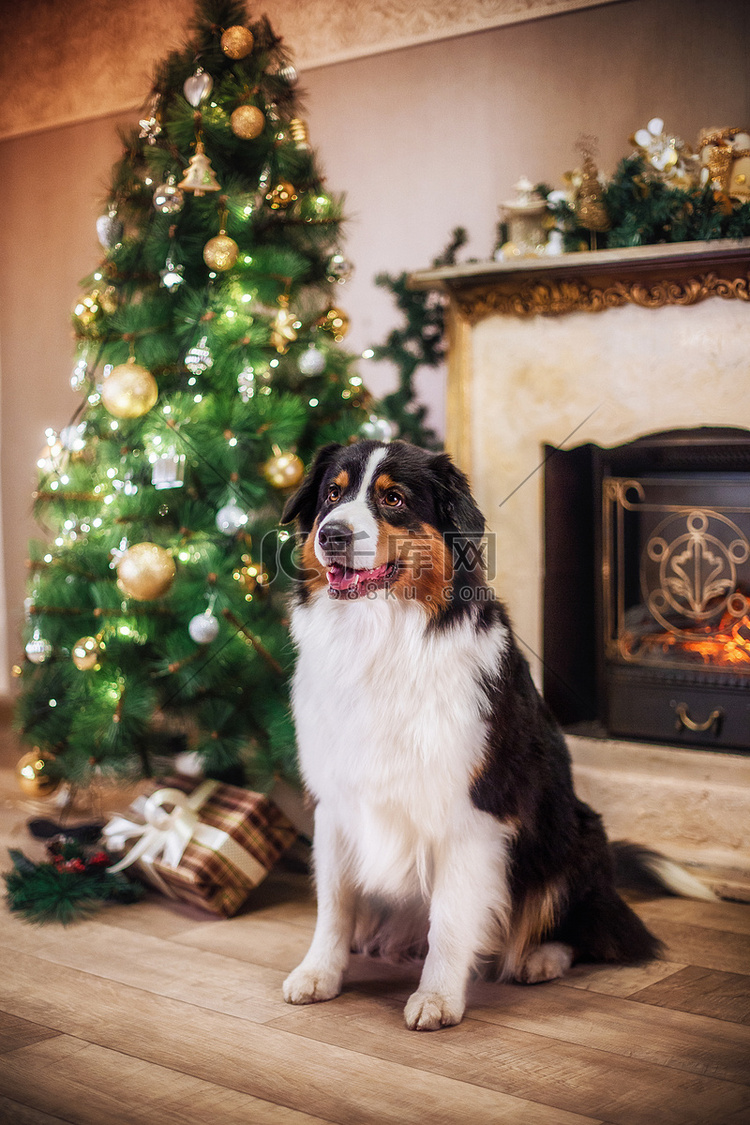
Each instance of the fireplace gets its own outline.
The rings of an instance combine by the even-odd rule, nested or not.
[[[565,727],[578,793],[602,814],[610,837],[636,839],[681,861],[706,863],[742,872],[726,884],[733,894],[750,895],[750,766],[748,713],[740,700],[750,699],[750,677],[733,667],[716,669],[702,659],[699,665],[658,668],[646,663],[605,661],[603,557],[604,477],[654,481],[660,474],[739,478],[747,496],[747,444],[750,428],[747,363],[750,340],[750,240],[641,247],[445,267],[411,276],[414,287],[443,289],[448,297],[449,348],[446,412],[446,446],[469,476],[494,545],[494,588],[508,606],[516,635],[538,684]],[[660,734],[631,733],[629,702],[621,705],[629,734],[607,736],[613,716],[612,683],[620,677],[633,697],[645,700],[647,692],[634,682],[639,675],[646,684],[663,675],[669,688]],[[640,592],[640,558],[649,536],[645,513],[623,511],[626,611],[649,602]],[[686,434],[643,462],[638,436],[681,428]],[[723,429],[720,442],[702,442],[701,459],[673,460],[687,449],[698,450],[700,430],[707,423]],[[722,713],[705,732],[676,727],[680,702],[690,720],[702,726],[718,707]],[[707,493],[696,507],[713,510],[720,498]],[[668,493],[651,499],[657,505],[683,504]],[[727,517],[746,530],[742,512]]]
[[[547,447],[545,474],[544,691],[553,712],[565,725],[596,724],[609,735],[726,750],[750,750],[750,430],[705,427],[652,434],[611,449],[589,443],[564,452]]]

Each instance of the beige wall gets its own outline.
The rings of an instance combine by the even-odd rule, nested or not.
[[[750,124],[750,85],[747,62],[750,39],[750,5],[744,0],[627,0],[617,3],[314,69],[303,75],[311,134],[333,190],[346,190],[351,220],[346,251],[356,265],[355,279],[341,291],[341,303],[354,319],[348,343],[356,351],[383,339],[396,318],[389,297],[373,286],[375,272],[426,267],[457,224],[470,229],[472,257],[487,257],[492,247],[499,200],[507,198],[520,174],[557,183],[575,160],[574,144],[581,131],[599,136],[602,167],[610,170],[627,149],[627,135],[657,113],[671,129],[691,141],[703,125]],[[64,426],[78,403],[68,386],[73,350],[68,318],[80,278],[91,271],[100,253],[94,230],[107,173],[119,150],[115,126],[126,117],[107,117],[0,143],[0,362],[2,370],[2,497],[11,660],[17,657],[27,538],[31,535],[30,502],[35,463],[47,425]],[[442,374],[428,372],[421,383],[439,418],[442,407]],[[364,376],[378,393],[388,384],[387,372],[363,365]],[[141,36],[141,24],[133,19],[133,35]]]
[[[142,104],[155,58],[182,45],[194,0],[21,0],[17,4],[7,0],[0,6],[4,38],[12,47],[2,57],[3,89],[9,93],[0,116],[0,139],[133,109]],[[459,4],[440,0],[307,0],[268,0],[265,9],[292,52],[296,68],[300,70],[537,18],[623,0],[462,0]],[[253,6],[251,19],[263,10]]]

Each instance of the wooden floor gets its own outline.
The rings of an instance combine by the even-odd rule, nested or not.
[[[534,986],[480,984],[472,988],[467,1015],[461,1026],[433,1033],[408,1032],[400,1010],[418,978],[415,967],[396,968],[354,958],[342,997],[333,1002],[293,1009],[282,1002],[281,981],[306,950],[315,910],[305,876],[278,868],[257,892],[250,911],[234,920],[220,921],[154,896],[139,905],[107,908],[93,920],[68,928],[30,926],[0,908],[0,1121],[23,1125],[71,1121],[91,1125],[199,1125],[297,1125],[322,1121],[361,1125],[444,1123],[531,1125],[731,1125],[750,1121],[750,906],[736,903],[703,904],[664,898],[636,904],[640,915],[667,944],[669,959],[644,968],[575,968],[563,982]],[[33,850],[24,826],[28,814],[9,770],[0,774],[0,867],[7,869],[7,845]]]

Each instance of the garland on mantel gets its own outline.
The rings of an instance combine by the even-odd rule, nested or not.
[[[655,244],[742,238],[750,236],[750,203],[734,199],[709,183],[705,185],[677,186],[651,176],[646,162],[639,154],[622,159],[612,178],[601,190],[601,201],[610,228],[596,233],[595,249],[611,249]],[[592,248],[591,232],[580,222],[580,206],[576,200],[554,198],[556,194],[546,189],[543,196],[550,202],[550,210],[563,234],[564,251],[588,250]]]
[[[737,128],[703,130],[695,153],[683,140],[667,132],[661,119],[655,117],[629,139],[635,151],[620,161],[611,179],[602,185],[594,160],[596,139],[582,136],[576,146],[582,158],[581,168],[565,174],[565,191],[521,179],[516,185],[517,199],[502,206],[506,217],[499,225],[492,259],[522,262],[528,257],[557,257],[562,253],[750,237],[750,132]],[[446,297],[440,290],[411,289],[408,274],[379,274],[374,282],[390,292],[405,323],[391,332],[384,343],[364,353],[368,358],[391,361],[398,371],[398,388],[378,403],[379,414],[397,426],[400,436],[430,448],[438,448],[437,435],[425,424],[426,408],[418,403],[413,379],[419,366],[438,366],[445,356],[444,313]],[[493,310],[517,315],[556,314],[578,308],[612,307],[630,302],[656,308],[665,303],[690,304],[720,289],[746,301],[748,278],[698,280],[659,286],[653,291],[640,285],[620,285],[601,290],[578,283],[526,283],[519,294],[471,289],[453,293],[465,316],[473,321]],[[469,238],[464,228],[456,228],[443,253],[433,260],[433,268],[456,264],[456,254]]]
[[[518,253],[512,228],[515,222],[522,235],[527,230],[522,252],[555,253],[594,249],[612,249],[661,244],[750,237],[750,132],[739,127],[702,130],[695,151],[685,141],[666,130],[662,118],[655,117],[629,138],[633,152],[620,161],[610,180],[602,184],[595,162],[597,143],[594,137],[581,135],[576,146],[581,158],[581,166],[565,175],[566,191],[554,191],[542,184],[534,188],[524,177],[516,186],[518,200],[506,206],[511,241],[496,256],[506,258]],[[546,200],[547,211],[538,225],[538,245],[528,245],[528,217],[542,209]]]

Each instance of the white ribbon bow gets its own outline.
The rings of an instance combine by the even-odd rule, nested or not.
[[[122,842],[134,837],[139,837],[122,859],[107,869],[110,873],[120,872],[140,860],[142,870],[159,889],[172,897],[177,897],[152,866],[155,860],[173,868],[178,867],[188,843],[192,840],[222,854],[255,885],[266,875],[266,868],[238,844],[228,833],[202,823],[197,816],[198,811],[219,786],[218,782],[209,780],[202,783],[189,796],[175,788],[161,788],[144,800],[139,810],[146,820],[146,824],[138,824],[119,816],[113,817],[102,832],[108,840]],[[166,812],[165,805],[172,805],[172,812]]]

